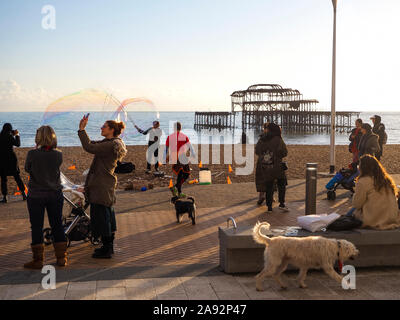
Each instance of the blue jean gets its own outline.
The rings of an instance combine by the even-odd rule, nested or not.
[[[346,214],[347,217],[352,217],[354,214],[354,210],[355,212],[356,208],[351,208]]]
[[[32,245],[40,244],[43,243],[43,234],[44,216],[45,208],[47,211],[48,218],[54,239],[54,242],[65,242],[66,239],[62,222],[62,211],[64,198],[63,197],[62,191],[32,191],[30,190],[28,194],[27,201],[32,233]]]

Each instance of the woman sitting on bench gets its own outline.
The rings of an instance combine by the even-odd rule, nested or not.
[[[360,166],[359,164],[360,175],[357,179],[355,190],[355,194],[353,196],[352,205],[355,209],[354,216],[363,222],[362,227],[383,230],[392,229],[400,227],[400,219],[399,210],[396,197],[398,191],[395,182],[376,158],[370,155],[365,155],[360,158]]]

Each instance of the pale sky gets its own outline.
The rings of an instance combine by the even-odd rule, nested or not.
[[[131,97],[146,97],[155,103],[159,111],[230,110],[230,93],[257,83],[275,83],[301,91],[305,98],[320,100],[319,109],[330,109],[333,13],[331,0],[123,0],[45,0],[1,0],[0,5],[0,111],[43,111],[51,101],[68,94],[87,88],[106,89],[122,100]],[[384,111],[398,111],[398,92],[400,68],[400,0],[338,0],[337,59],[337,110]],[[52,4],[56,11],[56,30],[42,29],[42,6]]]

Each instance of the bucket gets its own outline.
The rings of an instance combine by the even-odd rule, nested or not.
[[[210,185],[211,183],[211,171],[209,170],[201,170],[199,173],[199,184],[202,185]]]

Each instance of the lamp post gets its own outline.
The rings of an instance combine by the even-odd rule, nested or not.
[[[332,73],[332,82],[331,105],[331,128],[330,151],[330,172],[332,175],[335,171],[335,146],[336,116],[336,112],[335,108],[336,100],[336,20],[337,4],[337,0],[332,0],[333,7],[334,11],[334,15],[333,38],[333,50]]]

